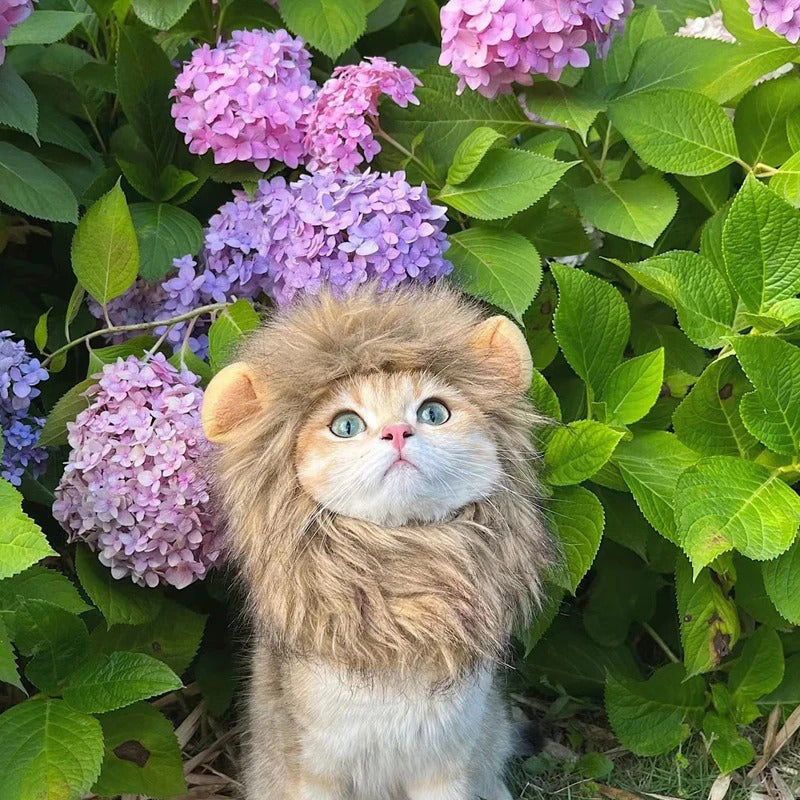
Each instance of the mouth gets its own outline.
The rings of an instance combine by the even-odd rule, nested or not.
[[[417,470],[418,468],[413,462],[401,456],[399,456],[388,468],[384,473],[384,477],[393,471],[411,469]]]

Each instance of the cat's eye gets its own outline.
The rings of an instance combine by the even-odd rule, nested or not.
[[[427,400],[421,404],[417,412],[417,418],[419,422],[425,423],[431,425],[440,425],[445,423],[451,416],[449,409],[441,402],[437,400]]]
[[[346,411],[340,413],[334,417],[329,427],[332,433],[339,438],[352,438],[365,430],[366,426],[363,420],[354,412],[350,411]]]

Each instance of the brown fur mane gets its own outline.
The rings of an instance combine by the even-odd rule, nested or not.
[[[441,285],[377,294],[370,286],[342,300],[326,295],[308,299],[273,318],[249,338],[240,355],[264,381],[270,398],[269,409],[243,427],[219,450],[214,467],[217,492],[227,523],[229,547],[246,583],[257,633],[266,637],[270,647],[284,654],[320,658],[357,670],[429,668],[451,679],[481,660],[500,658],[514,622],[526,619],[537,600],[541,575],[550,555],[550,545],[536,501],[531,430],[537,419],[527,400],[504,380],[493,358],[469,345],[475,328],[483,317],[479,308],[448,287]],[[302,489],[296,477],[295,450],[298,434],[311,409],[343,379],[375,371],[427,371],[443,378],[483,410],[499,450],[506,478],[505,485],[488,500],[468,506],[447,522],[390,528],[333,514],[319,507]]]

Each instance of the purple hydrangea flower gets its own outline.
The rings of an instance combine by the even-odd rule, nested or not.
[[[774,33],[782,36],[795,45],[800,38],[800,0],[748,0],[749,8],[754,20],[754,26],[757,30],[765,26]]]
[[[0,331],[0,425],[3,449],[0,476],[14,485],[20,485],[23,474],[27,469],[36,478],[44,471],[47,454],[46,449],[36,446],[45,420],[30,414],[30,403],[41,394],[38,384],[48,379],[48,373],[41,365],[38,359],[30,357],[23,341],[13,341],[11,331]]]
[[[585,67],[589,65],[589,56],[584,46],[594,42],[597,54],[604,56],[616,31],[623,30],[625,19],[634,6],[632,0],[450,0],[441,10],[442,36],[442,50],[439,63],[449,67],[459,78],[458,93],[467,86],[490,98],[510,92],[512,84],[531,85],[533,74],[543,74],[556,81],[566,66]]]
[[[218,44],[215,48],[205,45],[195,50],[177,78],[170,96],[176,100],[172,112],[177,129],[183,132],[191,153],[203,154],[211,149],[218,164],[236,161],[253,161],[259,169],[266,170],[273,157],[294,168],[303,161],[305,155],[303,143],[308,116],[316,86],[310,77],[310,57],[301,39],[292,37],[284,30],[234,31],[230,40]]]
[[[53,504],[53,513],[73,541],[80,540],[88,544],[116,578],[130,577],[136,584],[154,587],[161,583],[181,588],[205,577],[209,569],[220,560],[221,541],[212,524],[207,481],[200,466],[210,447],[201,430],[200,413],[202,395],[195,376],[185,370],[179,372],[159,353],[146,362],[132,356],[104,366],[98,382],[86,391],[91,403],[68,427],[70,455]]]
[[[309,121],[305,144],[309,156],[308,169],[313,172],[330,166],[346,173],[364,161],[370,162],[381,149],[373,135],[372,125],[377,122],[379,96],[385,94],[401,107],[405,107],[410,103],[419,104],[413,92],[421,83],[407,68],[398,66],[382,57],[367,58],[359,64],[335,68],[331,78],[324,83],[317,96]]]
[[[5,47],[3,43],[12,28],[26,19],[33,12],[33,4],[32,0],[0,0],[0,64],[4,63],[5,55]]]

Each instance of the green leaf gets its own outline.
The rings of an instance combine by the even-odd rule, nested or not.
[[[708,569],[702,570],[695,581],[690,563],[684,556],[677,560],[675,578],[680,629],[684,663],[688,677],[714,670],[734,647],[740,636],[740,627],[738,614],[735,604],[723,591],[719,583]]]
[[[755,312],[766,311],[770,305],[780,300],[793,297],[800,292],[800,217],[794,208],[749,174],[728,213],[723,232],[723,250],[729,276],[732,283],[748,310]]]
[[[487,127],[479,127],[470,132],[458,146],[447,174],[447,183],[453,186],[464,182],[474,171],[488,151],[500,142],[504,141],[504,137],[491,128]]]
[[[49,692],[58,691],[60,684],[85,659],[90,639],[86,626],[79,617],[47,601],[25,598],[19,605],[13,619],[12,638],[20,652],[30,657],[26,670],[26,677],[39,688]]]
[[[529,110],[541,117],[578,133],[584,142],[589,129],[599,113],[605,109],[605,104],[594,94],[589,93],[585,89],[565,86],[559,83],[549,81],[537,83],[524,90],[526,103]]]
[[[636,422],[646,415],[655,403],[661,390],[664,372],[664,349],[660,348],[647,354],[629,359],[616,366],[609,376],[600,399],[606,404],[607,423],[612,424],[630,424]]]
[[[181,688],[182,684],[177,675],[163,662],[139,652],[115,652],[94,657],[77,670],[70,674],[63,691],[63,697],[73,708],[89,713],[97,713],[111,711],[151,697]]]
[[[94,718],[76,711],[62,701],[48,698],[37,698],[22,702],[0,715],[0,797],[24,800],[65,800],[84,796],[98,777],[103,754],[103,738],[100,725]]]
[[[37,218],[55,222],[77,222],[78,214],[77,202],[71,189],[58,175],[33,156],[5,142],[0,142],[0,201],[20,212]]]
[[[44,600],[73,614],[81,614],[90,610],[90,606],[83,601],[72,582],[65,575],[41,566],[34,565],[14,576],[8,577],[0,581],[0,617],[13,618],[15,612],[23,601],[37,599]]]
[[[494,149],[488,152],[469,177],[457,186],[445,185],[436,197],[475,219],[492,220],[504,218],[530,207],[552,189],[564,173],[578,162],[563,162],[521,150]]]
[[[132,0],[131,4],[134,12],[141,21],[153,28],[164,31],[173,27],[184,15],[194,0]]]
[[[732,168],[725,168],[716,172],[703,176],[677,176],[678,182],[683,186],[713,214],[725,206],[730,194]]]
[[[622,436],[622,431],[616,430],[594,420],[579,420],[558,428],[551,434],[545,453],[545,481],[553,486],[566,486],[579,483],[590,478],[609,460]]]
[[[244,334],[257,328],[259,323],[259,317],[253,307],[247,300],[241,299],[224,309],[211,326],[209,333],[209,352],[212,369],[214,373],[227,363],[233,350]]]
[[[39,444],[43,446],[50,446],[67,444],[68,431],[67,424],[74,421],[80,412],[88,407],[90,400],[84,394],[87,389],[94,384],[95,380],[87,379],[70,388],[56,403],[51,410],[47,418],[39,439]]]
[[[784,677],[779,687],[760,700],[766,706],[781,705],[787,705],[793,708],[800,704],[800,653],[796,653],[787,657],[785,662]]]
[[[742,396],[753,388],[734,359],[726,358],[710,363],[688,395],[681,403],[673,414],[673,425],[676,435],[685,445],[704,455],[737,455],[747,458],[753,457],[758,449],[757,440],[746,429],[740,416],[739,407]]]
[[[38,525],[22,511],[22,495],[7,481],[0,479],[0,579],[7,578],[21,572],[44,557],[56,555]]]
[[[185,671],[191,662],[199,646],[207,618],[176,603],[165,600],[161,609],[155,618],[142,625],[132,625],[120,624],[109,627],[98,625],[92,632],[92,644],[95,652],[110,653],[117,651],[128,651],[144,653],[162,661],[179,675]]]
[[[349,0],[281,0],[280,12],[288,27],[295,33],[300,35],[310,44],[334,59],[341,55],[366,31],[366,9],[363,3]]]
[[[131,163],[117,156],[117,161],[126,179],[137,192],[149,200],[156,202],[170,200],[178,196],[177,202],[183,202],[182,198],[186,196],[184,190],[192,194],[199,186],[197,176],[191,172],[179,169],[170,163],[159,173],[151,164]]]
[[[539,413],[553,420],[561,421],[562,416],[558,397],[546,379],[539,370],[535,369],[533,371],[532,385],[529,394],[531,400],[534,406]]]
[[[712,100],[701,94],[680,89],[660,89],[654,91],[640,92],[612,102],[607,111],[610,120],[617,127],[633,149],[644,161],[660,170],[686,175],[701,175],[716,172],[737,159],[738,153],[733,126],[723,109]]]
[[[4,43],[6,47],[18,45],[36,45],[49,44],[60,41],[79,24],[87,20],[90,16],[83,12],[55,10],[36,10],[30,17],[12,28]]]
[[[734,559],[734,567],[736,579],[735,586],[735,592],[736,602],[739,607],[757,621],[778,629],[785,629],[789,627],[789,623],[777,610],[768,595],[765,587],[762,568],[766,565],[739,556]],[[792,549],[785,554],[779,558],[786,558]]]
[[[548,505],[550,526],[561,546],[565,557],[564,587],[575,593],[579,584],[590,568],[599,548],[604,526],[604,514],[602,505],[595,495],[587,489],[576,485],[556,489]]]
[[[87,371],[88,376],[93,380],[98,380],[101,376],[104,365],[116,362],[120,358],[125,359],[129,356],[143,357],[146,351],[153,348],[157,341],[152,335],[139,335],[124,341],[119,344],[90,350]]]
[[[15,657],[2,616],[0,616],[0,683],[7,683],[12,685],[23,691],[24,689],[17,668]]]
[[[575,190],[575,200],[582,215],[598,229],[617,236],[652,246],[675,215],[678,206],[676,192],[657,174],[646,174],[633,180],[619,180],[596,184]]]
[[[169,797],[185,793],[187,789],[184,776],[180,748],[171,724],[157,709],[147,703],[142,702],[100,716],[99,721],[102,728],[105,751],[100,775],[92,789],[94,794],[110,797],[129,795],[153,797]]]
[[[204,649],[199,655],[195,667],[195,674],[201,693],[209,711],[215,717],[222,717],[232,703],[237,682],[238,665],[229,651]]]
[[[46,348],[48,336],[47,321],[52,308],[50,308],[44,313],[38,319],[34,329],[34,342],[39,352],[43,352]]]
[[[752,88],[737,104],[734,120],[734,127],[741,157],[750,165],[761,163],[777,166],[783,163],[792,153],[787,134],[787,120],[789,113],[800,106],[800,79],[795,75],[788,75],[777,79],[766,81]]]
[[[541,259],[535,247],[524,237],[517,233],[480,227],[473,227],[451,235],[448,256],[454,266],[453,279],[468,293],[486,300],[507,312],[519,321],[535,296],[542,278]]]
[[[755,758],[755,751],[751,742],[743,737],[738,733],[736,725],[733,721],[713,712],[709,712],[705,717],[703,723],[703,732],[711,744],[710,749],[714,760],[722,773],[727,773],[747,765]]]
[[[763,560],[774,558],[787,550],[795,538],[800,520],[800,498],[775,474],[765,466],[729,456],[709,456],[684,471],[678,479],[675,494],[676,518],[680,543],[690,558],[696,573],[722,553],[734,549],[749,558]]]
[[[140,255],[139,274],[148,281],[155,281],[166,275],[173,267],[173,259],[189,254],[194,255],[200,250],[203,240],[203,234],[200,222],[190,213],[173,205],[162,203],[137,203],[130,206],[130,212],[138,243]]]
[[[544,582],[542,608],[535,616],[532,623],[523,631],[517,633],[524,648],[524,655],[526,659],[552,625],[560,610],[564,595],[564,590],[549,582]]]
[[[748,431],[775,452],[790,455],[797,453],[800,448],[800,350],[795,346],[774,337],[764,336],[736,337],[733,344],[738,360],[756,390],[742,397],[740,408],[742,419]]]
[[[680,442],[675,435],[661,431],[639,433],[631,442],[623,441],[618,445],[613,458],[644,516],[659,533],[675,544],[679,544],[673,511],[676,485],[679,475],[698,460],[699,456]]]
[[[741,654],[730,671],[728,685],[735,699],[742,702],[759,700],[763,696],[776,689],[784,678],[784,656],[782,643],[776,631],[770,627],[762,625],[746,640]]]
[[[630,315],[626,304],[619,292],[612,285],[579,269],[571,268],[558,264],[551,264],[551,270],[558,284],[559,300],[554,319],[555,334],[567,361],[579,377],[599,395],[612,369],[620,362],[630,334]]]
[[[78,546],[76,553],[76,571],[82,586],[92,601],[100,610],[109,626],[120,624],[140,625],[148,622],[157,616],[163,604],[163,595],[158,591],[137,586],[127,578],[118,580],[113,577],[109,568],[101,564],[96,556],[86,546]]]
[[[765,589],[770,599],[782,616],[794,625],[800,624],[800,581],[796,578],[800,573],[800,540],[797,540],[788,551],[779,557],[763,564],[762,570]]]
[[[605,706],[612,727],[623,746],[640,756],[653,756],[670,751],[686,739],[690,731],[687,720],[695,721],[705,709],[705,684],[700,677],[686,678],[683,666],[679,664],[670,664],[657,670],[649,680],[642,682],[609,675],[606,682]]]
[[[82,218],[73,237],[71,254],[73,270],[77,278],[95,300],[102,305],[124,293],[134,282],[139,268],[139,251],[135,231],[124,195],[118,181],[114,188],[95,203]]]
[[[37,139],[38,123],[38,104],[35,96],[26,83],[9,64],[0,64],[0,124],[16,129]]]
[[[579,758],[575,765],[576,772],[583,777],[592,780],[598,780],[610,776],[614,768],[614,763],[608,756],[597,752],[591,752],[585,754]]]
[[[782,164],[779,170],[770,178],[769,188],[795,208],[800,207],[800,152],[796,152]]]

